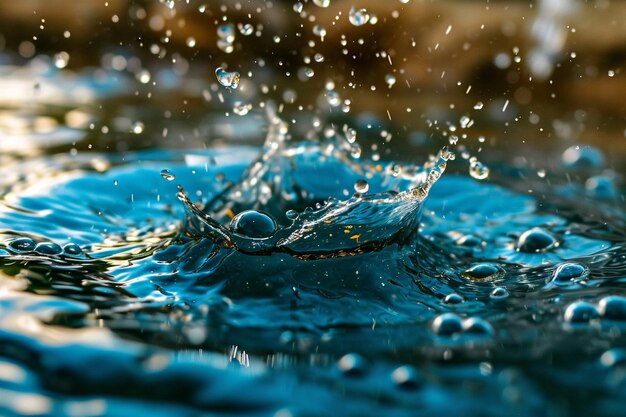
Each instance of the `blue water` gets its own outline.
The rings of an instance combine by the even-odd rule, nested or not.
[[[38,118],[70,113],[79,104],[10,110],[12,118],[30,121],[31,131],[16,133],[21,146],[4,149],[1,180],[0,227],[0,413],[4,415],[106,416],[233,415],[251,416],[514,415],[526,416],[621,415],[626,397],[626,316],[624,216],[620,183],[600,174],[606,168],[596,149],[584,149],[552,170],[546,179],[530,175],[530,168],[494,164],[489,181],[478,181],[445,165],[463,166],[463,160],[452,161],[446,149],[434,157],[413,154],[411,163],[355,158],[341,130],[312,139],[286,136],[276,115],[255,114],[235,120],[213,115],[206,124],[216,132],[231,132],[225,144],[214,143],[206,149],[158,140],[162,133],[148,124],[145,131],[132,133],[133,120],[118,103],[105,101],[122,93],[128,80],[84,77],[66,79],[92,91],[97,101],[126,117],[113,122],[114,136],[68,119],[41,133],[34,127]],[[268,131],[265,144],[234,144],[261,127]],[[79,108],[100,124],[94,105]],[[567,177],[573,173],[595,178],[595,184]],[[44,76],[53,84],[62,82],[54,71]]]

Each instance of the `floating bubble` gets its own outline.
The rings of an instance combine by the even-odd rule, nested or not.
[[[500,266],[492,264],[485,263],[475,265],[465,271],[461,275],[462,277],[469,280],[478,281],[492,280],[500,277],[504,275],[505,271]]]
[[[367,193],[369,189],[369,185],[368,182],[362,179],[359,179],[355,181],[354,188],[355,192],[362,194]]]
[[[547,251],[558,246],[558,241],[553,235],[544,229],[539,227],[534,227],[522,233],[519,238],[517,244],[517,248],[520,252],[529,253],[535,253]]]
[[[483,319],[478,317],[472,317],[463,321],[462,326],[464,333],[470,334],[476,336],[493,336],[494,332],[493,328],[490,323]]]
[[[63,252],[68,255],[75,256],[77,256],[83,254],[83,251],[80,246],[74,243],[67,243],[63,248]]]
[[[349,12],[349,20],[352,25],[357,26],[361,26],[365,24],[369,21],[370,17],[366,9],[359,9],[352,7]]]
[[[30,252],[34,250],[36,246],[36,244],[32,239],[23,237],[24,238],[19,238],[12,241],[8,244],[9,248],[15,252]]]
[[[277,225],[274,219],[269,215],[265,213],[253,210],[248,210],[243,212],[242,212],[233,218],[230,224],[230,229],[235,233],[252,238],[266,238],[271,236],[277,231]]]
[[[167,169],[163,169],[160,173],[161,177],[169,181],[173,181],[176,177],[175,176],[171,171]]]
[[[38,244],[37,244],[34,250],[36,252],[40,254],[49,255],[57,255],[62,254],[63,250],[60,245],[57,244],[52,242],[42,242]]]
[[[505,299],[509,297],[509,291],[502,287],[497,287],[492,290],[490,294],[490,298],[495,301],[496,300],[500,300]]]
[[[395,369],[391,374],[391,378],[394,384],[400,388],[405,389],[414,389],[418,388],[421,382],[419,375],[416,369],[409,365],[404,365]]]
[[[463,329],[463,322],[461,318],[457,315],[453,313],[445,313],[436,317],[433,321],[431,325],[431,329],[434,334],[438,336],[452,336],[456,334],[460,334]]]
[[[367,363],[363,357],[359,355],[354,353],[349,353],[340,358],[337,364],[338,369],[345,375],[353,377],[359,377],[365,375],[367,368]]]
[[[235,89],[238,87],[240,79],[240,75],[237,71],[229,72],[221,68],[216,68],[215,72],[218,82],[223,86]]]
[[[445,304],[452,305],[460,304],[460,303],[464,302],[464,300],[462,296],[456,293],[452,293],[447,295],[446,295],[443,301]]]
[[[620,321],[626,321],[626,297],[618,296],[607,296],[598,301],[598,311],[600,316],[604,319]]]
[[[552,279],[556,284],[570,283],[574,281],[579,281],[584,279],[588,276],[589,272],[588,268],[583,265],[575,263],[566,263],[559,265],[553,274]]]
[[[574,324],[587,323],[592,320],[598,318],[599,314],[596,306],[587,302],[579,301],[571,304],[567,307],[564,314],[564,318],[565,322]]]

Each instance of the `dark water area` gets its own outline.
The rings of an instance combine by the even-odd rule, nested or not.
[[[365,75],[354,95],[327,60],[302,51],[300,85],[270,64],[257,79],[239,66],[219,66],[232,53],[254,55],[239,39],[283,27],[282,52],[300,28],[276,23],[269,5],[220,2],[223,7],[157,2],[111,2],[110,8],[149,23],[155,40],[161,32],[156,16],[186,16],[185,35],[168,34],[162,48],[198,48],[197,62],[182,53],[170,61],[133,61],[130,47],[103,55],[99,66],[69,67],[65,55],[54,54],[53,36],[37,44],[38,54],[5,33],[0,41],[0,113],[0,414],[4,416],[439,416],[553,416],[622,415],[626,394],[626,214],[624,210],[623,146],[612,140],[625,132],[620,108],[580,107],[574,98],[560,107],[540,101],[552,81],[537,82],[537,88],[514,84],[517,94],[480,98],[459,80],[458,89],[417,80],[423,92],[399,90],[410,79],[398,67],[378,74],[382,85],[370,89]],[[554,84],[569,82],[549,41],[534,40],[540,46],[506,55],[513,63],[521,55],[531,63],[518,72],[539,78],[555,70]],[[266,29],[235,26],[245,20],[210,20],[220,60],[207,56],[190,10],[214,17],[240,15],[256,6]],[[349,3],[317,0],[301,5],[276,1],[275,9],[311,21]],[[351,26],[388,27],[396,9],[365,2],[370,11],[349,12]],[[564,26],[568,1],[553,10],[548,2],[536,2],[545,25]],[[407,14],[426,3],[397,1]],[[507,66],[505,56],[489,54],[497,70]],[[612,78],[620,90],[620,66],[614,65]],[[457,30],[444,24],[441,39]],[[80,63],[91,58],[69,49]],[[330,40],[319,49],[331,58]],[[319,40],[320,27],[304,37]],[[380,110],[383,88],[389,108]],[[452,2],[462,11],[471,2]],[[534,92],[534,101],[526,102],[526,90]],[[18,8],[11,22],[19,26]]]

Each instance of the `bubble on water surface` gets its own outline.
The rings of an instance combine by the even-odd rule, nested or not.
[[[539,227],[534,227],[522,233],[517,242],[517,247],[520,252],[529,253],[535,253],[547,251],[556,247],[560,244],[558,241],[551,233],[544,229]]]
[[[266,213],[250,210],[240,213],[234,217],[230,225],[231,230],[235,233],[253,238],[266,238],[271,236],[276,232],[277,228],[276,221]]]

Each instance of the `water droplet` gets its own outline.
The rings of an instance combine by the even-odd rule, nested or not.
[[[303,70],[304,75],[309,78],[311,78],[313,77],[315,73],[313,69],[309,67],[305,67]]]
[[[409,365],[404,365],[397,368],[391,373],[391,378],[394,384],[403,389],[414,389],[419,386],[421,381],[418,374],[417,370],[413,367]]]
[[[352,7],[349,12],[349,20],[352,25],[357,26],[361,26],[367,23],[370,17],[366,9],[357,9],[354,7]]]
[[[324,8],[325,8],[329,7],[330,3],[330,0],[313,0],[313,3],[318,6]]]
[[[509,291],[502,287],[497,287],[492,290],[490,294],[490,298],[493,300],[501,300],[509,297]]]
[[[354,188],[355,192],[362,194],[367,193],[369,189],[369,185],[368,182],[362,179],[359,179],[355,181]]]
[[[323,26],[319,25],[315,25],[313,28],[313,33],[317,36],[318,36],[323,39],[326,35],[327,34],[326,30]]]
[[[338,94],[334,91],[328,91],[325,93],[328,102],[332,107],[336,107],[340,105],[341,103],[341,99]]]
[[[457,315],[453,313],[445,313],[436,317],[433,321],[431,325],[431,329],[434,334],[438,336],[452,336],[456,334],[460,334],[463,329],[463,322],[461,318]]]
[[[136,74],[136,78],[140,83],[145,84],[149,83],[151,79],[151,73],[147,70],[141,70]]]
[[[601,168],[604,164],[604,156],[600,150],[591,146],[580,146],[576,145],[568,148],[564,151],[561,158],[562,164],[565,168],[573,170],[580,169]]]
[[[316,53],[314,56],[314,58],[315,62],[320,63],[322,63],[324,60],[324,56],[320,53]]]
[[[607,296],[598,301],[598,311],[600,316],[605,319],[611,320],[622,321],[626,321],[626,297],[618,296]]]
[[[574,281],[579,281],[585,279],[588,275],[589,271],[586,266],[575,263],[565,263],[560,265],[559,265],[553,274],[552,279],[556,284],[562,284],[566,283],[568,284]]]
[[[62,253],[63,249],[58,244],[51,242],[42,242],[38,244],[37,244],[34,251],[40,254],[51,255],[58,255]]]
[[[396,82],[396,77],[391,74],[387,74],[385,77],[385,81],[389,88],[391,88]]]
[[[340,358],[337,364],[338,369],[345,375],[353,377],[357,377],[362,376],[366,373],[367,369],[367,364],[364,358],[360,355],[353,353],[348,354]]]
[[[161,177],[169,181],[173,181],[176,178],[174,174],[167,169],[163,169],[160,173]]]
[[[564,315],[564,320],[568,323],[586,323],[598,317],[598,312],[597,308],[592,304],[587,302],[579,301],[571,304],[566,308]]]
[[[253,33],[254,29],[253,25],[249,23],[245,23],[247,24],[239,24],[238,27],[239,30],[242,35],[247,36],[251,35]]]
[[[474,235],[464,235],[456,240],[456,244],[460,246],[471,247],[482,247],[483,245],[483,240],[480,238]]]
[[[277,225],[274,219],[268,214],[261,212],[252,210],[248,210],[240,213],[231,220],[230,229],[235,233],[252,238],[266,238],[271,236],[277,231]]]
[[[505,270],[500,267],[500,266],[492,264],[488,264],[478,264],[473,266],[462,273],[461,276],[466,279],[476,281],[492,280],[501,277],[505,274]]]
[[[34,250],[36,246],[36,244],[32,239],[23,237],[25,238],[19,238],[12,241],[8,245],[10,249],[16,252],[30,252]]]
[[[481,110],[483,107],[484,106],[482,102],[480,102],[480,101],[476,103],[473,108],[476,110]]]
[[[188,37],[186,41],[186,45],[191,48],[195,47],[196,46],[196,42],[195,38],[191,37]]]
[[[543,228],[535,227],[522,233],[519,238],[517,244],[517,248],[520,252],[529,253],[535,253],[547,251],[558,246],[558,242],[554,236]]]
[[[626,350],[622,348],[613,348],[608,350],[601,355],[600,360],[601,364],[607,367],[612,367],[622,365],[626,362]]]
[[[236,101],[234,104],[233,108],[233,112],[239,116],[243,116],[247,115],[252,108],[252,104],[245,104],[240,101]]]
[[[470,161],[469,174],[474,178],[480,180],[486,179],[489,175],[489,168],[476,160],[472,160],[474,161]]]
[[[301,13],[303,9],[303,4],[300,2],[296,2],[293,6],[293,10],[297,13]]]
[[[142,134],[145,128],[144,124],[140,121],[135,121],[131,127],[131,132],[135,134]]]
[[[460,304],[460,303],[464,302],[464,300],[462,296],[456,293],[447,294],[443,301],[445,304],[452,305]]]
[[[221,68],[217,68],[215,72],[218,82],[223,86],[235,89],[238,87],[240,79],[240,75],[237,71],[229,72]]]

